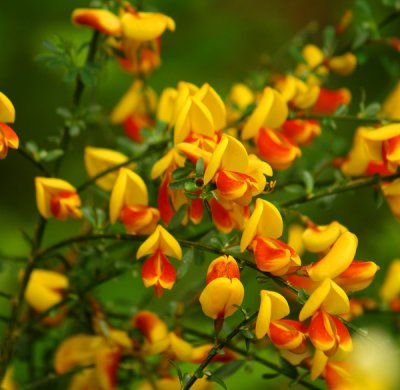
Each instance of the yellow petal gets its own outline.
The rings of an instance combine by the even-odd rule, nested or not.
[[[380,296],[386,303],[390,303],[394,299],[398,297],[400,293],[400,259],[392,261],[388,269],[383,283],[381,287],[379,292]]]
[[[213,319],[222,318],[226,318],[235,313],[237,309],[234,305],[241,305],[243,300],[244,290],[242,283],[236,278],[231,279],[222,277],[215,279],[208,284],[202,292],[199,299],[204,314]]]
[[[171,352],[173,353],[174,357],[180,361],[190,361],[192,358],[193,349],[192,345],[176,335],[176,333],[172,332],[169,333],[170,341],[170,345],[169,347]]]
[[[326,226],[309,227],[305,230],[302,238],[306,249],[311,252],[322,252],[326,250],[332,246],[339,237],[346,229],[340,224],[336,221],[334,221]]]
[[[223,136],[220,142],[215,149],[211,157],[207,167],[205,171],[204,178],[204,183],[205,185],[209,183],[214,177],[215,175],[221,167],[221,165],[222,159],[228,145],[229,141],[230,140],[226,137],[228,136]]]
[[[326,278],[334,279],[349,267],[354,258],[358,243],[357,237],[353,233],[347,232],[343,232],[326,255],[320,260],[312,266],[308,272],[310,278],[314,281],[321,281]]]
[[[172,19],[162,14],[156,13],[139,13],[136,15],[129,13],[124,13],[121,18],[123,33],[127,38],[139,41],[149,41],[158,38],[167,28],[173,32],[175,29],[175,24]]]
[[[196,94],[195,96],[199,98],[202,102],[207,107],[210,112],[213,119],[214,125],[214,130],[219,130],[226,126],[226,110],[225,105],[220,97],[216,92],[210,85],[206,83],[201,88]]]
[[[110,222],[115,223],[119,217],[122,210],[125,206],[132,206],[139,205],[148,206],[148,197],[147,188],[142,178],[134,172],[126,168],[120,168],[117,179],[113,188],[110,199],[110,208],[109,212],[110,216]]]
[[[311,375],[311,380],[314,380],[318,378],[323,372],[328,361],[328,357],[323,352],[319,350],[315,350],[314,356],[312,360]]]
[[[257,198],[254,210],[249,219],[246,223],[244,229],[241,239],[240,246],[242,252],[248,247],[256,236],[268,238],[278,238],[282,235],[283,229],[283,221],[278,209],[271,203],[260,198]]]
[[[312,44],[308,44],[302,49],[302,54],[304,58],[308,65],[312,68],[316,66],[321,64],[323,62],[324,58],[323,52],[316,46]]]
[[[150,255],[155,253],[159,248],[164,255],[170,256],[180,260],[182,257],[182,250],[177,240],[164,228],[160,225],[158,225],[154,232],[144,241],[138,249],[136,256],[138,259],[146,255]]]
[[[400,81],[397,81],[397,83],[395,87],[391,92],[387,98],[385,100],[382,107],[382,116],[391,119],[400,119]]]
[[[85,166],[89,176],[93,177],[97,175],[103,171],[112,167],[123,163],[127,161],[128,157],[120,152],[116,151],[110,149],[98,148],[87,146],[84,152],[84,156]],[[116,180],[118,174],[117,170],[104,176],[96,181],[96,185],[106,191],[111,191]]]
[[[1,92],[0,93],[0,122],[7,123],[13,123],[15,120],[15,109],[12,103],[8,98],[6,95]]]
[[[162,93],[160,97],[157,109],[157,113],[156,115],[158,120],[166,123],[170,122],[172,118],[173,110],[178,94],[177,90],[173,88],[165,88]]]
[[[75,9],[72,15],[72,20],[75,24],[82,25],[86,25],[106,34],[113,35],[119,35],[121,32],[121,24],[119,18],[111,12],[107,10],[103,9],[92,9]]]

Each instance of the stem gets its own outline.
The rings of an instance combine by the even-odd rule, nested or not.
[[[353,115],[330,115],[310,114],[305,115],[300,115],[294,116],[288,119],[294,119],[307,120],[311,119],[318,120],[322,120],[326,119],[336,121],[345,121],[366,124],[366,123],[375,124],[383,124],[383,123],[387,124],[394,123],[392,124],[400,123],[400,120],[387,118],[369,118],[361,117]]]
[[[288,378],[295,379],[288,375],[287,371],[283,370],[280,366],[258,355],[254,354],[250,354],[245,350],[234,345],[230,343],[226,343],[226,347],[234,351],[247,358],[257,362],[273,370],[278,373],[288,377]],[[214,337],[200,331],[184,326],[182,329],[184,333],[190,334],[197,337],[211,341],[214,341]],[[302,379],[300,379],[297,383],[301,384],[306,388],[316,390],[320,389],[316,386],[307,382]]]
[[[204,370],[215,356],[220,352],[218,351],[222,349],[242,330],[242,326],[243,327],[250,324],[256,320],[258,314],[258,310],[249,317],[245,319],[238,324],[227,336],[224,341],[221,341],[210,350],[206,358],[199,366],[190,378],[183,388],[183,390],[187,390],[191,388],[198,378],[203,376],[203,372]]]
[[[9,325],[6,330],[3,344],[0,349],[0,382],[1,384],[12,356],[15,343],[18,336],[18,324],[23,308],[24,298],[26,289],[29,283],[30,278],[36,266],[37,254],[41,244],[47,221],[41,216],[35,232],[32,246],[31,255],[22,280],[18,296],[16,302],[12,308]],[[93,34],[90,44],[86,63],[93,63],[97,48],[97,43],[100,35],[96,30]],[[79,106],[84,89],[84,84],[79,76],[77,77],[73,99],[73,107]],[[61,144],[62,149],[65,150],[69,141],[69,129],[65,126]],[[57,162],[55,172],[57,173],[61,165],[63,158],[61,157]]]
[[[60,143],[60,147],[64,152],[57,161],[55,167],[55,176],[59,172],[70,140],[69,127],[65,125]],[[94,30],[89,46],[89,48],[86,60],[86,64],[91,64],[94,62],[98,44],[100,33],[96,30]],[[78,106],[79,107],[84,90],[85,86],[79,74],[76,79],[75,89],[73,94],[72,105],[75,110]]]
[[[385,176],[375,175],[371,177],[352,180],[352,181],[346,184],[339,186],[333,186],[322,190],[315,193],[305,195],[279,204],[282,208],[296,206],[319,199],[329,196],[345,192],[364,188],[368,187],[373,186],[381,182],[385,182],[392,181],[400,177],[400,172],[393,175]]]
[[[40,171],[41,171],[43,175],[47,177],[51,177],[51,175],[49,171],[47,170],[45,166],[40,163],[40,162],[35,160],[30,154],[23,149],[22,148],[18,148],[17,151],[19,154],[27,160]]]

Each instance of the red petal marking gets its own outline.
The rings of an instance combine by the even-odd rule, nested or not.
[[[145,261],[142,268],[142,278],[146,287],[154,285],[158,296],[163,289],[171,289],[176,281],[176,273],[174,268],[172,265],[161,251],[157,251],[156,253]]]
[[[399,154],[400,144],[400,135],[387,140],[386,153],[386,160],[389,160],[392,155],[394,155]]]
[[[339,276],[339,278],[345,278],[350,280],[357,279],[362,279],[367,278],[371,276],[371,269],[375,270],[375,263],[371,262],[367,262],[359,261],[354,260],[345,271],[342,272]]]
[[[239,180],[242,178],[236,178],[234,174],[233,175],[231,171],[220,170],[217,176],[216,183],[218,190],[224,193],[230,192],[238,190],[243,187],[247,185],[246,184],[243,180]]]
[[[191,221],[196,224],[200,223],[203,217],[203,207],[204,209],[203,200],[201,199],[193,199],[192,201],[191,199],[189,213]]]
[[[10,147],[15,149],[18,148],[19,142],[19,138],[12,128],[10,127],[4,123],[0,123],[0,135],[3,134],[3,135],[7,141],[7,145]]]
[[[291,325],[281,321],[272,321],[270,324],[270,332],[269,336],[272,343],[278,346],[284,346],[298,337],[298,344],[300,345],[303,341],[305,336],[298,330],[290,326]]]
[[[334,316],[330,316],[333,322],[336,329],[335,331],[336,335],[337,341],[340,345],[347,344],[351,344],[352,340],[349,332],[347,328],[342,322],[342,321]]]
[[[309,120],[294,119],[290,120],[286,120],[281,127],[283,134],[296,143],[309,144],[315,137],[318,133],[318,130],[320,126],[318,120]]]
[[[78,15],[74,17],[74,22],[77,24],[82,25],[86,25],[106,34],[110,34],[107,28],[103,26],[102,25],[98,17],[89,11],[90,12],[84,13],[78,14]]]
[[[256,142],[257,151],[261,158],[269,162],[278,164],[282,164],[292,160],[297,156],[298,152],[297,153],[298,147],[291,142],[287,137],[281,133],[269,129],[265,129],[261,128],[259,132]]]
[[[313,114],[318,114],[325,115],[334,114],[338,108],[342,104],[346,105],[350,103],[351,97],[348,91],[344,89],[334,90],[329,90],[321,87],[319,96],[316,103],[313,108],[312,111]]]
[[[382,175],[380,176],[390,175],[393,173],[387,169],[387,165],[382,162],[372,161],[370,162],[369,162],[365,173],[367,176],[371,176],[377,174]]]
[[[169,174],[166,174],[160,185],[159,191],[158,194],[158,206],[160,213],[162,219],[165,224],[169,224],[171,220],[174,213],[169,199],[168,186],[170,181]]]
[[[283,248],[274,248],[266,239],[260,238],[255,239],[256,244],[254,250],[254,255],[256,260],[257,268],[263,271],[269,272],[278,266],[280,268],[285,265],[279,264],[282,262],[289,261],[287,251]],[[278,241],[277,239],[273,241]]]
[[[329,390],[333,390],[346,389],[350,389],[355,387],[355,383],[351,379],[351,375],[350,373],[351,367],[348,362],[336,362],[331,361],[326,365],[324,374],[325,380]]]
[[[213,280],[217,278],[223,277],[228,278],[231,280],[234,278],[240,279],[240,273],[239,268],[236,262],[231,261],[226,258],[222,258],[221,260],[213,264],[212,269],[208,271],[206,279],[206,284],[209,284]]]
[[[67,206],[73,207],[78,205],[74,205],[73,203],[79,203],[79,198],[76,192],[68,191],[61,191],[51,197],[50,204],[50,209],[53,215],[57,218],[65,218],[69,215],[63,215],[62,211],[63,207],[61,206],[69,207]],[[69,205],[67,202],[63,202],[63,200],[67,200],[69,199],[70,200]]]
[[[227,210],[214,198],[213,198],[208,201],[211,209],[211,212],[213,221],[221,231],[228,233],[229,232],[233,229],[234,225],[234,224],[228,210]]]
[[[114,350],[110,350],[102,351],[100,356],[98,357],[96,361],[98,365],[98,368],[105,381],[107,381],[107,389],[112,390],[116,389],[117,385],[117,373],[119,364],[122,354],[120,349],[116,349]]]
[[[150,342],[152,341],[151,336],[152,331],[156,325],[160,322],[160,320],[157,316],[152,313],[148,311],[142,311],[137,314],[133,319],[132,323],[133,327],[139,329],[146,339]]]
[[[146,206],[138,206],[134,208],[132,207],[126,207],[122,210],[121,215],[121,220],[124,225],[140,225],[140,221],[144,219],[150,211],[148,207]]]
[[[141,128],[139,123],[134,115],[130,115],[123,123],[123,124],[126,136],[131,139],[141,144],[145,140],[140,132],[140,128]]]
[[[331,316],[323,310],[318,310],[313,316],[310,324],[309,331],[309,337],[311,341],[316,348],[325,352],[330,350],[335,347],[336,342],[335,333],[334,335],[335,329],[332,328]]]

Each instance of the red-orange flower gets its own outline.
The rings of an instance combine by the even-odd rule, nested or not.
[[[269,331],[269,337],[271,341],[277,348],[281,349],[288,350],[293,353],[300,354],[304,353],[307,348],[306,341],[306,337],[307,327],[299,321],[291,320],[274,320],[276,321],[271,321]]]
[[[317,101],[312,110],[312,113],[317,114],[324,115],[328,115],[332,114],[336,112],[340,105],[348,105],[351,100],[351,95],[348,89],[330,90],[323,88],[321,88],[319,96]]]
[[[6,158],[9,148],[18,149],[19,145],[19,139],[17,135],[6,123],[13,123],[15,119],[15,110],[13,105],[11,101],[4,94],[0,92],[0,160]]]

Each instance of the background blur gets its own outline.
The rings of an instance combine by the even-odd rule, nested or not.
[[[175,86],[180,79],[198,84],[208,82],[225,98],[233,82],[243,81],[267,59],[286,47],[291,38],[311,22],[316,22],[320,26],[336,23],[346,8],[352,7],[354,1],[340,0],[333,2],[310,0],[233,0],[229,1],[203,0],[180,1],[145,0],[145,10],[156,9],[175,19],[177,26],[175,33],[168,32],[163,36],[162,67],[154,72],[149,83],[159,92],[166,86]],[[0,5],[0,88],[14,103],[17,115],[14,127],[23,144],[33,138],[39,145],[50,135],[55,134],[62,124],[62,119],[54,113],[57,107],[70,105],[72,87],[62,82],[60,73],[35,62],[33,58],[45,50],[41,43],[55,34],[76,42],[88,41],[92,32],[88,29],[75,27],[69,22],[73,8],[89,6],[85,0],[53,1],[42,0],[21,2],[3,0]],[[303,206],[300,210],[322,225],[336,218],[359,237],[358,259],[375,261],[382,267],[368,293],[373,297],[384,275],[386,264],[399,256],[400,228],[384,203],[377,211],[372,191],[368,189],[341,195],[327,208],[313,203]],[[6,160],[0,162],[0,252],[17,255],[26,255],[29,249],[21,232],[32,233],[32,228],[37,216],[34,193],[33,178],[38,173],[19,155],[11,150]],[[399,63],[400,55],[390,48],[371,46],[367,49],[370,56],[367,64],[359,67],[351,77],[334,79],[330,86],[337,87],[346,86],[352,90],[354,102],[352,112],[357,112],[362,87],[366,91],[367,102],[381,101],[394,85],[393,75],[389,75],[384,63],[388,58],[394,63]],[[95,99],[110,110],[130,85],[132,77],[110,63],[104,73]],[[60,177],[79,185],[86,177],[83,163],[82,142],[79,138],[73,140],[71,151],[64,162]],[[44,244],[52,243],[60,237],[78,233],[76,222],[67,222],[61,233],[57,227],[60,223],[52,221],[47,228]],[[1,267],[0,284],[4,289],[12,288],[17,278],[16,267],[5,262]],[[340,137],[339,148],[345,153],[349,147],[354,128],[347,124],[341,124],[333,138]],[[316,148],[308,150],[300,164],[312,167],[312,161],[318,161],[324,150]],[[392,11],[381,4],[381,0],[370,1],[377,22]],[[240,378],[226,381],[230,389],[241,389],[244,382],[249,384],[249,376],[244,373]],[[108,145],[92,131],[84,136],[85,142],[95,146]],[[117,293],[126,294],[133,280],[129,277],[119,281]],[[384,30],[385,36],[400,35],[400,26],[398,21]],[[370,326],[382,322],[382,318],[375,318],[370,315],[360,324]],[[266,382],[260,382],[260,375],[252,375],[254,389],[264,387]],[[86,103],[93,101],[95,94],[85,94]],[[114,129],[118,134],[122,134],[121,129]]]

